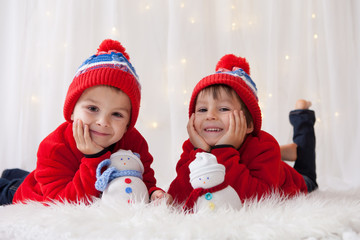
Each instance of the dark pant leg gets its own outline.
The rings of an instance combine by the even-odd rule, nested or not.
[[[18,188],[25,178],[29,173],[29,172],[19,169],[9,169],[4,171],[1,178],[0,179],[0,205],[4,205],[11,204],[15,193]]]
[[[293,137],[293,142],[297,144],[297,159],[293,168],[301,174],[305,176],[306,181],[308,188],[309,193],[314,190],[318,187],[316,180],[316,173],[315,148],[316,142],[314,129],[315,119],[315,115],[314,111],[305,109],[307,110],[295,110],[290,112],[289,118],[294,130]]]
[[[13,168],[15,169],[7,169],[3,171],[1,178],[4,178],[10,180],[18,178],[23,178],[23,177],[28,175],[29,173],[30,172],[17,168]]]

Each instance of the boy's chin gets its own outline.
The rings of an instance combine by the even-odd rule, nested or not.
[[[214,147],[216,145],[217,141],[215,140],[211,141],[209,140],[205,142],[211,147]]]

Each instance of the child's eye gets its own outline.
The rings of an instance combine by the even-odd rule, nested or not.
[[[199,112],[206,112],[208,110],[205,108],[200,108],[196,111]]]
[[[223,108],[218,109],[223,112],[230,111],[230,109],[226,107],[221,107]]]
[[[89,106],[86,108],[92,112],[98,112],[99,110],[99,108],[95,106]]]
[[[117,113],[113,113],[113,116],[121,118],[124,116],[120,113],[116,112]]]

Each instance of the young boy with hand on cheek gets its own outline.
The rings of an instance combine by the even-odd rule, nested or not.
[[[97,53],[86,60],[79,68],[68,90],[64,106],[64,116],[66,121],[42,141],[38,149],[36,169],[28,174],[22,170],[16,169],[5,170],[0,180],[0,205],[14,203],[25,202],[29,200],[43,202],[55,200],[65,202],[80,202],[91,203],[94,197],[100,197],[102,193],[95,188],[96,170],[99,163],[106,159],[110,158],[110,155],[120,149],[130,150],[139,154],[144,167],[143,180],[148,190],[152,200],[167,196],[162,190],[156,187],[156,181],[153,170],[150,166],[153,160],[146,141],[143,137],[134,127],[139,113],[141,94],[141,89],[137,74],[129,61],[129,55],[125,52],[125,48],[117,41],[107,39],[102,42]]]
[[[261,130],[261,113],[258,102],[256,85],[249,76],[250,69],[246,59],[232,55],[225,55],[217,64],[216,73],[205,77],[194,88],[190,102],[189,111],[190,118],[187,127],[189,138],[183,145],[183,152],[179,161],[176,166],[177,176],[170,185],[168,192],[174,199],[175,203],[180,204],[184,203],[193,189],[189,180],[189,165],[195,158],[196,152],[209,152],[216,156],[218,163],[223,164],[226,169],[225,181],[234,188],[242,201],[255,197],[259,198],[274,191],[278,191],[283,194],[291,196],[300,192],[309,192],[317,188],[315,168],[315,159],[314,112],[307,109],[299,109],[290,113],[290,119],[294,127],[294,143],[299,145],[287,151],[296,155],[295,169],[282,161],[279,144],[271,135]]]

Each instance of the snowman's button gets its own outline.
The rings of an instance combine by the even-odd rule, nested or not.
[[[215,204],[211,202],[209,204],[209,208],[212,210],[216,209],[215,208]]]
[[[207,200],[211,200],[213,196],[212,195],[211,193],[206,193],[205,196],[206,201]]]
[[[131,187],[127,187],[125,190],[127,194],[128,192],[128,194],[132,193],[132,188]]]
[[[130,184],[132,182],[130,178],[126,178],[125,181],[126,184]]]

